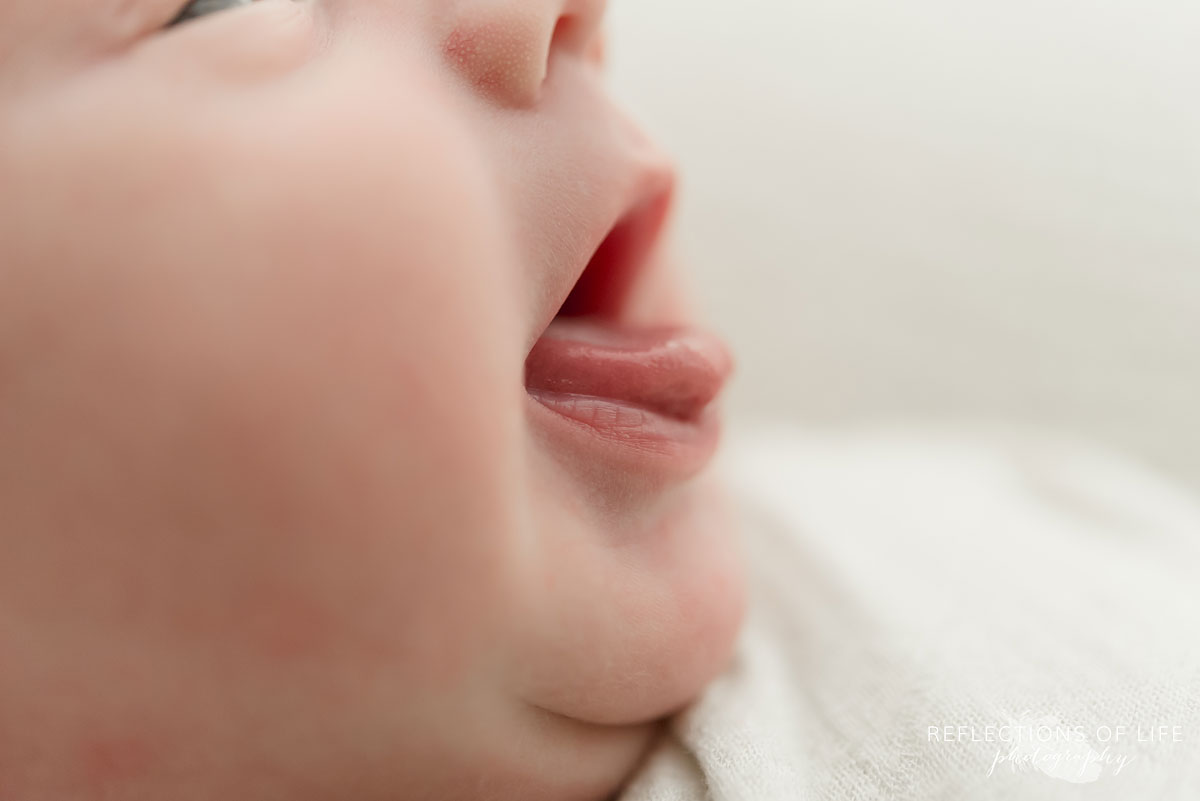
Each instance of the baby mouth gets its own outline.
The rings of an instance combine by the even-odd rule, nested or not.
[[[633,327],[598,318],[561,318],[556,318],[531,351],[525,365],[525,388],[537,399],[576,420],[600,427],[634,429],[646,423],[646,414],[684,423],[696,423],[718,394],[731,369],[731,357],[722,342],[713,335],[693,329],[669,327]]]
[[[578,279],[556,315],[531,348],[525,363],[525,387],[530,397],[555,417],[606,445],[631,446],[645,452],[682,458],[698,469],[715,448],[719,427],[713,405],[734,367],[728,348],[716,335],[692,327],[636,324],[627,312],[632,289],[646,266],[663,224],[670,196],[663,194],[639,204],[612,229]]]

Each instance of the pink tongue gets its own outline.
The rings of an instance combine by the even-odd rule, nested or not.
[[[534,346],[526,360],[525,381],[528,391],[609,400],[646,409],[666,416],[686,420],[695,419],[717,395],[732,368],[731,358],[722,341],[704,332],[682,328],[632,328],[605,321],[561,318],[555,320]]]

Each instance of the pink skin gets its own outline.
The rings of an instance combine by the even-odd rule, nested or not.
[[[6,0],[0,4],[0,792],[6,801],[42,799],[443,799],[601,799],[618,788],[650,747],[661,717],[689,702],[727,663],[744,605],[736,542],[707,480],[641,463],[635,453],[590,450],[545,420],[523,385],[524,360],[599,242],[633,204],[671,184],[670,165],[606,99],[599,70],[601,3],[583,0],[268,0],[161,31],[182,0]],[[641,266],[620,314],[634,323],[680,324],[689,314],[661,257]]]

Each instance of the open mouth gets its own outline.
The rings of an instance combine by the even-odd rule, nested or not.
[[[669,210],[670,194],[663,192],[643,201],[624,215],[602,241],[557,313],[556,318],[596,317],[613,320],[621,317],[633,285],[646,265]]]
[[[525,386],[530,396],[556,415],[607,439],[662,450],[665,443],[696,440],[698,436],[716,436],[710,408],[731,371],[732,362],[726,346],[712,334],[687,327],[635,325],[629,313],[631,297],[658,243],[670,203],[669,191],[644,199],[622,217],[603,240],[549,324],[529,352],[525,365]]]

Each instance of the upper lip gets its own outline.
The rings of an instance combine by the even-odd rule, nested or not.
[[[617,209],[597,218],[595,226],[589,229],[589,241],[583,252],[590,254],[588,258],[548,277],[544,295],[546,300],[534,324],[534,335],[525,348],[527,353],[561,311],[577,314],[585,313],[611,319],[622,319],[632,290],[649,265],[670,212],[676,184],[676,171],[669,161],[655,153],[630,171],[632,177]],[[588,277],[587,288],[593,297],[572,299],[592,307],[563,310],[564,305],[586,273]]]

